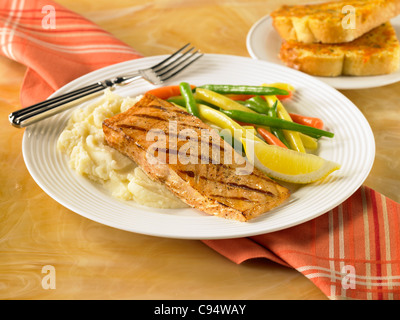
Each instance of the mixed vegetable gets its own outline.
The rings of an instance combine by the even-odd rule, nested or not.
[[[307,149],[315,150],[318,146],[318,140],[322,137],[332,138],[334,134],[323,129],[324,123],[319,118],[290,113],[286,110],[282,102],[292,96],[294,88],[288,84],[280,83],[268,85],[264,84],[260,86],[240,85],[231,85],[209,84],[196,87],[183,81],[180,85],[162,87],[151,90],[150,93],[185,108],[190,113],[223,129],[236,130],[241,130],[244,138],[249,128],[253,128],[255,138],[268,144],[305,153]]]

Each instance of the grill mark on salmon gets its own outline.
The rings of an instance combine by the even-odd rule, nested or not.
[[[168,102],[151,95],[146,94],[141,100],[128,110],[103,122],[103,128],[105,139],[109,145],[135,161],[152,180],[162,183],[184,202],[193,207],[212,215],[240,221],[247,221],[260,215],[282,204],[289,196],[289,190],[267,177],[262,172],[255,168],[246,175],[238,175],[239,171],[245,169],[247,164],[244,159],[211,128],[200,120]],[[176,121],[177,129],[190,127],[201,136],[201,130],[208,129],[212,139],[208,138],[208,142],[204,141],[205,146],[197,140],[188,139],[186,143],[191,147],[196,144],[198,156],[208,157],[213,147],[213,141],[219,141],[224,149],[220,152],[231,153],[238,159],[244,160],[242,164],[235,161],[227,163],[221,155],[219,164],[207,163],[180,163],[163,162],[150,152],[154,141],[146,141],[146,133],[152,129],[168,130],[168,120]],[[169,143],[166,149],[159,152],[178,152]],[[206,147],[205,150],[201,150],[201,146]]]
[[[160,121],[167,121],[167,119],[159,117],[160,116],[155,116],[147,114],[137,114],[136,116],[144,118],[157,120]]]
[[[216,203],[226,208],[228,208],[230,207],[226,204],[218,201],[215,201]]]
[[[188,152],[189,150],[185,152],[179,151],[175,149],[163,148],[156,148],[158,149],[154,149],[155,155],[156,156],[159,154],[156,152],[162,152],[166,154],[168,156],[172,155],[173,156],[179,156],[179,155],[183,157],[192,157],[194,156],[189,153],[188,155]],[[211,164],[213,159],[211,157],[201,154],[197,154],[196,158],[203,164]],[[168,163],[170,162],[167,157],[166,162]]]
[[[251,191],[257,192],[271,196],[275,195],[271,192],[254,188],[252,188],[246,185],[244,185],[233,183],[227,183],[228,186],[239,188]],[[217,182],[224,183],[220,181],[219,181]]]
[[[152,108],[164,111],[164,112],[168,112],[169,111],[165,108],[161,106],[155,105],[150,105],[152,104],[148,105],[148,108]]]
[[[214,182],[227,185],[231,187],[245,189],[245,190],[257,192],[271,196],[274,194],[268,191],[252,188],[246,185],[234,183],[229,183],[219,180],[212,180]],[[200,176],[200,179],[207,180],[211,180],[203,176]]]
[[[177,117],[172,117],[167,119],[162,117],[153,115],[145,114],[136,114],[135,116],[149,119],[153,119],[155,120],[167,122],[171,120],[175,120],[176,118]],[[187,127],[197,129],[199,130],[204,129],[203,127],[190,125],[188,124],[181,123],[181,125]],[[187,114],[189,115],[188,112]]]
[[[168,112],[168,109],[166,109],[160,106],[154,105],[150,105],[147,107],[152,108],[164,111],[164,112]],[[183,110],[178,110],[175,112],[186,115],[190,115],[189,113]]]
[[[148,131],[147,129],[137,126],[133,125],[129,125],[123,124],[119,127],[123,128],[135,130],[146,132]]]
[[[196,177],[195,176],[195,173],[192,171],[185,171],[181,170],[180,172],[187,175],[192,178]]]
[[[228,197],[226,196],[214,194],[213,194],[209,196],[217,198],[219,197],[223,197],[227,199],[235,200],[244,201],[253,201],[247,198],[243,197],[228,196]]]

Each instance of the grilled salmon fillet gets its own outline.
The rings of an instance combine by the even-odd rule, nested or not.
[[[209,214],[238,221],[247,221],[282,204],[289,196],[289,190],[266,176],[255,167],[248,171],[244,158],[219,136],[217,132],[199,119],[176,106],[147,93],[143,98],[127,111],[107,119],[102,123],[106,142],[111,146],[137,163],[147,174],[153,180],[165,184],[172,192],[188,205]]]

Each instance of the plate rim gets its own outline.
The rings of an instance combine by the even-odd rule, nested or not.
[[[234,232],[228,236],[226,235],[206,235],[202,236],[194,235],[184,235],[180,236],[175,234],[161,234],[158,232],[142,232],[139,230],[134,230],[131,228],[125,228],[118,224],[114,224],[106,223],[102,220],[81,212],[77,212],[75,205],[65,203],[56,197],[48,190],[46,190],[46,186],[42,184],[40,180],[32,174],[32,168],[30,168],[29,159],[27,161],[25,147],[27,137],[32,129],[36,127],[33,125],[24,132],[23,141],[23,156],[28,170],[36,182],[42,189],[47,194],[62,205],[72,211],[93,221],[122,230],[154,236],[179,239],[194,239],[199,240],[237,238],[251,236],[273,232],[292,227],[313,219],[327,212],[351,196],[362,184],[365,180],[373,166],[373,159],[366,170],[365,176],[358,186],[354,186],[353,190],[346,197],[341,199],[338,203],[332,204],[331,208],[323,212],[307,216],[306,218],[288,223],[284,226],[275,228],[268,230],[263,230],[256,232],[249,231],[240,233]],[[160,55],[126,61],[108,66],[88,73],[78,78],[73,80],[59,89],[48,98],[50,98],[59,94],[78,83],[82,83],[82,79],[86,79],[98,73],[104,73],[105,71],[112,70],[117,67],[125,64],[136,63],[136,61],[145,59],[150,61],[155,60],[160,60],[167,55]],[[322,85],[330,89],[335,91],[355,107],[354,108],[364,120],[367,125],[372,138],[374,140],[372,129],[370,127],[368,122],[357,107],[345,96],[333,88],[317,80]],[[230,57],[250,61],[254,61],[251,58],[226,54],[206,54],[206,56]],[[277,66],[278,68],[289,69],[287,67],[260,60],[258,63]],[[373,150],[372,158],[374,159],[375,155],[375,143],[372,144]],[[307,77],[312,78],[311,76],[301,73],[302,77]],[[298,71],[290,69],[290,72],[297,73]],[[216,217],[210,217],[214,219]]]
[[[314,76],[304,73],[323,82],[324,82],[338,90],[346,90],[365,89],[381,87],[393,84],[400,82],[400,65],[399,69],[395,72],[391,74],[372,76],[368,76],[364,77],[360,76],[348,77],[344,76],[334,77],[326,77]],[[265,61],[272,63],[275,63],[272,61],[266,60],[262,58],[254,51],[254,47],[252,43],[253,38],[259,27],[263,26],[263,24],[267,24],[270,29],[275,31],[272,26],[272,17],[268,14],[254,22],[246,36],[246,47],[249,54],[253,59]],[[392,24],[395,24],[395,29],[398,34],[397,27],[400,31],[400,15],[390,20]],[[351,84],[347,83],[351,81],[345,81],[345,85],[340,85],[339,83],[340,79],[354,80]],[[286,66],[283,62],[278,65]],[[381,78],[386,78],[387,80],[383,79]]]

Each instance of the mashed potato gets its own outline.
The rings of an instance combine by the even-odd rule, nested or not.
[[[164,186],[149,179],[147,175],[131,160],[106,144],[102,128],[103,120],[125,111],[134,105],[141,97],[134,98],[124,98],[106,90],[102,98],[86,107],[78,109],[74,112],[66,127],[59,137],[57,145],[57,149],[69,156],[68,162],[71,168],[81,175],[104,186],[114,197],[125,200],[133,200],[140,204],[152,207],[163,208],[181,208],[187,206]]]

